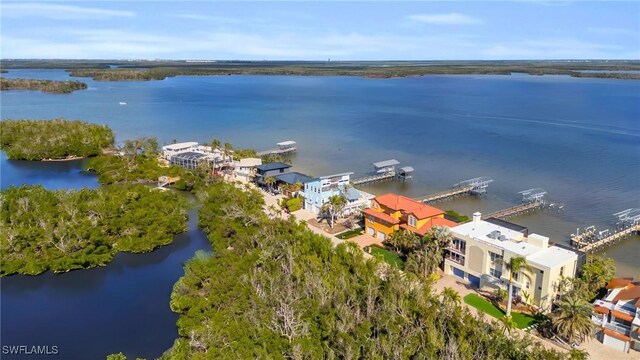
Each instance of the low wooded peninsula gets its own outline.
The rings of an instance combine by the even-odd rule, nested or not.
[[[460,296],[454,291],[446,291],[439,295],[431,288],[430,281],[409,271],[402,273],[378,259],[366,260],[356,243],[345,243],[333,248],[330,240],[309,230],[305,223],[271,217],[263,212],[264,200],[258,191],[219,181],[198,192],[198,197],[203,204],[199,213],[199,223],[212,243],[213,253],[198,252],[194,258],[185,264],[185,275],[175,284],[170,303],[171,309],[180,315],[177,323],[180,336],[161,359],[252,359],[256,358],[291,359],[561,359],[569,359],[568,355],[544,348],[530,337],[504,335],[499,325],[475,317],[460,302]],[[123,354],[111,355],[109,359],[124,359]]]
[[[58,81],[52,80],[30,79],[20,79],[0,78],[0,91],[19,90],[37,90],[48,93],[61,94],[66,94],[78,90],[82,90],[87,88],[87,84],[79,81]]]
[[[0,122],[0,149],[6,151],[8,159],[27,160],[59,160],[95,156],[101,154],[103,149],[112,147],[114,143],[114,135],[111,129],[104,125],[90,124],[82,121],[59,119],[53,120],[4,120]]]
[[[0,216],[0,276],[15,274],[37,275],[45,271],[64,272],[76,269],[103,266],[110,262],[118,251],[137,253],[147,252],[172,242],[175,235],[186,231],[188,201],[178,193],[161,191],[141,185],[122,184],[103,186],[97,189],[65,190],[47,190],[41,186],[31,186],[11,187],[0,192],[1,211]]]

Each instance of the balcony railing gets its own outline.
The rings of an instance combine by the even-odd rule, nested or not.
[[[603,317],[600,317],[593,315],[592,314],[591,318],[594,323],[599,326],[603,326],[604,322],[604,321]]]
[[[459,253],[463,255],[466,255],[466,248],[459,248],[451,246],[447,246],[449,247],[445,248],[451,251]]]
[[[623,335],[628,336],[630,335],[630,327],[619,324],[609,323],[607,323],[603,326],[608,329],[616,332]]]
[[[464,266],[464,258],[458,258],[460,259],[451,256],[447,254],[445,254],[445,259],[456,263]]]

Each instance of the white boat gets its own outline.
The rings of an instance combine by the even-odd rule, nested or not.
[[[118,103],[120,104],[118,105],[127,105],[127,103],[122,101]]]

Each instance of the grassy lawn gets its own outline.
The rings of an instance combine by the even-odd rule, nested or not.
[[[504,313],[500,309],[496,307],[490,302],[486,300],[480,296],[476,294],[469,294],[463,298],[464,302],[469,305],[474,307],[480,311],[498,319],[504,318]],[[536,320],[532,317],[524,314],[512,312],[512,317],[516,325],[519,329],[523,329],[527,327],[532,324]]]
[[[378,257],[382,257],[385,262],[400,269],[404,269],[404,262],[400,256],[400,255],[394,252],[381,248],[374,246],[370,247],[372,255]]]
[[[352,238],[358,236],[363,230],[363,228],[355,228],[357,229],[350,230],[336,235],[337,238],[344,240]]]

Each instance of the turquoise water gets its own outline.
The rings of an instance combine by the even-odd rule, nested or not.
[[[224,76],[216,77],[178,77],[153,82],[97,82],[84,78],[90,88],[67,95],[55,95],[29,91],[2,92],[1,118],[69,118],[107,124],[115,130],[118,141],[139,136],[157,136],[161,144],[174,140],[207,142],[216,137],[240,147],[272,148],[277,141],[296,140],[300,149],[293,159],[295,169],[315,176],[350,171],[362,176],[369,171],[371,162],[394,158],[417,169],[413,180],[404,183],[388,182],[365,188],[374,193],[393,191],[413,196],[444,190],[459,181],[479,176],[493,177],[487,198],[461,198],[436,205],[470,214],[475,211],[490,212],[520,203],[519,191],[535,187],[546,188],[552,201],[565,203],[565,211],[559,214],[542,212],[510,219],[562,243],[574,229],[592,224],[602,228],[615,226],[613,213],[640,205],[640,81],[574,78],[563,76],[434,76],[394,79],[369,79],[349,77]],[[59,276],[46,276],[45,280],[16,277],[2,280],[2,327],[13,326],[24,318],[5,316],[7,299],[13,296],[16,311],[24,316],[47,303],[27,300],[31,297],[73,296],[78,290],[62,281],[67,276],[82,278],[83,271]],[[140,356],[156,356],[167,347],[166,343],[135,346],[124,340],[135,336],[132,328],[117,327],[102,319],[90,327],[114,351],[123,351]],[[640,277],[640,238],[635,236],[606,250],[616,260],[619,274]],[[47,174],[36,175],[29,164],[29,172],[1,158],[2,188],[13,183],[47,181]],[[66,73],[59,70],[16,70],[2,76],[67,79]],[[57,174],[49,187],[82,184],[86,181],[73,168]],[[109,291],[127,291],[133,287],[117,266],[97,270],[116,275]],[[175,281],[179,261],[175,258],[168,275],[160,271],[156,279]],[[48,283],[30,295],[19,289],[32,281]],[[71,338],[84,332],[71,322],[64,335]],[[154,305],[168,312],[168,295],[163,295]],[[160,326],[166,339],[175,335],[175,326]],[[156,285],[142,281],[136,287],[141,293]],[[199,247],[194,245],[181,253],[185,260]],[[143,264],[135,269],[153,272],[156,265]],[[121,305],[118,299],[108,309],[114,316]],[[77,349],[91,349],[88,345],[69,342]],[[90,317],[93,311],[87,309],[77,318]],[[41,325],[43,338],[52,328]]]

